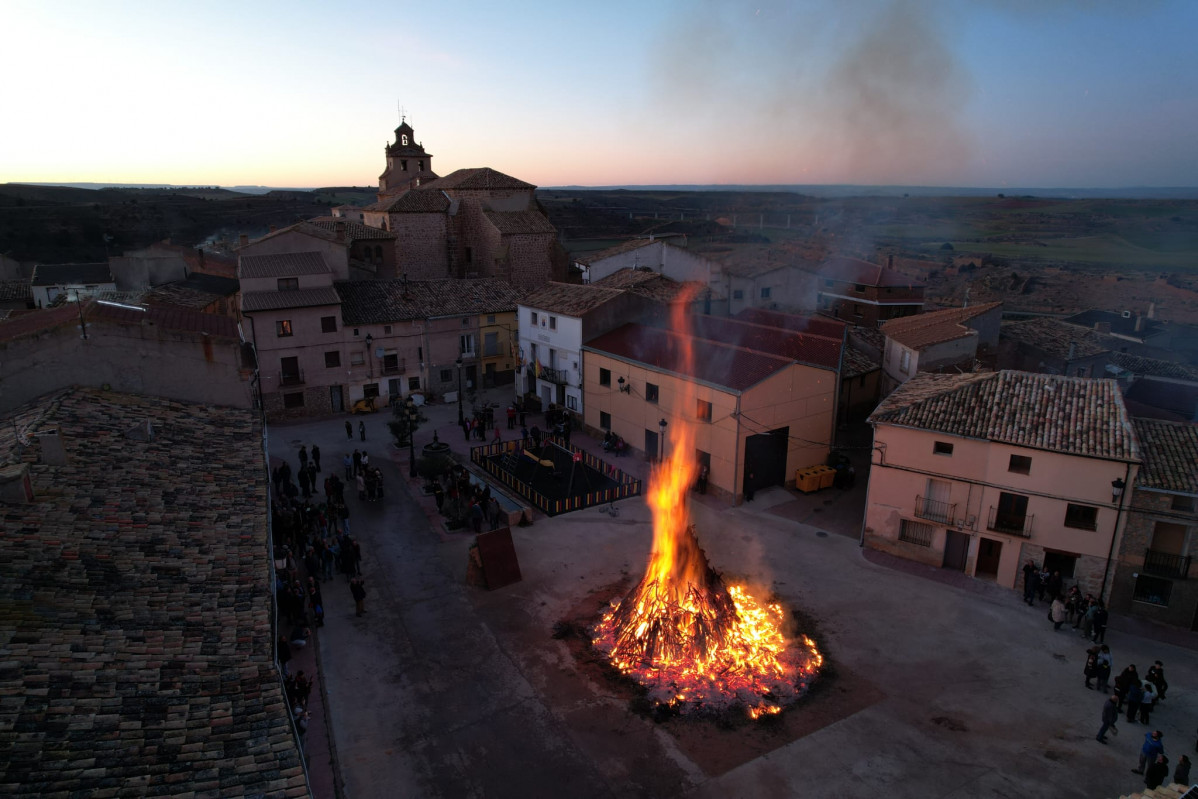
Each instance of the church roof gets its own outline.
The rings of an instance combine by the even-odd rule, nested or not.
[[[500,233],[504,235],[535,234],[556,234],[556,230],[552,224],[542,213],[532,210],[509,212],[485,210],[484,214]]]
[[[435,189],[422,188],[409,190],[398,197],[389,197],[366,206],[362,210],[390,213],[443,213],[449,209],[451,201],[444,193]]]
[[[459,169],[422,187],[444,190],[461,189],[459,190],[536,189],[534,185],[515,178],[487,167]]]

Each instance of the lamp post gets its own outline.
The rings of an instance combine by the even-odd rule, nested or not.
[[[458,390],[457,394],[458,406],[458,424],[462,425],[464,421],[462,391],[462,370],[463,362],[460,354],[456,361],[458,373]]]
[[[369,332],[365,337],[366,350],[368,369],[368,374],[371,379],[373,378],[372,365],[372,357],[371,348],[373,341],[373,337]]]
[[[664,462],[665,438],[666,430],[668,423],[663,417],[659,422],[661,443],[660,447],[661,451],[660,458]]]
[[[405,401],[405,411],[408,427],[410,465],[410,470],[409,474],[411,478],[417,477],[417,469],[414,454],[414,435],[418,422],[419,412],[410,395]]]
[[[1107,583],[1116,539],[1123,509],[1123,501],[1126,485],[1124,478],[1117,478],[1111,482],[1112,504],[1116,504],[1117,510],[1115,521],[1112,531],[1109,549],[1098,599],[1105,604],[1105,590]],[[1130,463],[1126,468],[1128,477],[1130,477]]]

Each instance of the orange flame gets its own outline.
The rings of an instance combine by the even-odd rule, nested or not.
[[[785,613],[779,603],[761,604],[741,586],[727,586],[709,565],[689,523],[687,498],[697,472],[694,429],[686,410],[697,408],[693,382],[675,381],[680,391],[668,426],[673,441],[668,456],[651,472],[647,500],[653,516],[653,548],[644,578],[623,601],[617,601],[594,629],[594,644],[607,655],[614,666],[647,687],[653,700],[666,705],[719,708],[741,703],[753,719],[776,713],[801,694],[822,664],[822,657],[809,637],[788,642],[783,632]],[[685,292],[671,312],[674,330],[688,331],[687,312],[694,292]],[[691,374],[694,356],[689,335],[672,337],[680,347],[678,372]]]

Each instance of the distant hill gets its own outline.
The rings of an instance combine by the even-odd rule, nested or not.
[[[1078,199],[1198,199],[1198,187],[1128,187],[1106,188],[1061,188],[881,186],[834,184],[786,184],[764,185],[708,184],[682,184],[636,185],[629,184],[605,186],[553,186],[539,187],[544,190],[567,191],[616,191],[757,192],[786,192],[815,197],[966,197],[994,196]]]

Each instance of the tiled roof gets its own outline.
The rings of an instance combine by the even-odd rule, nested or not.
[[[606,354],[635,362],[660,371],[683,375],[706,383],[739,392],[749,388],[792,364],[790,359],[750,350],[715,341],[704,340],[678,334],[668,330],[629,323],[587,342],[583,349]],[[688,369],[680,355],[684,346],[690,346],[695,355]]]
[[[1098,323],[1108,323],[1112,333],[1135,338],[1141,338],[1153,335],[1161,330],[1162,325],[1160,321],[1135,314],[1124,317],[1121,313],[1099,310],[1088,310],[1063,319],[1067,323],[1091,329]],[[1138,322],[1142,328],[1139,332],[1135,328]]]
[[[630,293],[645,297],[658,302],[671,303],[683,293],[689,291],[692,298],[699,298],[703,296],[702,292],[708,288],[706,284],[696,281],[679,282],[647,269],[626,267],[590,284],[606,288],[626,290]]]
[[[1191,381],[1198,381],[1198,368],[1185,364],[1138,356],[1115,351],[1111,353],[1110,358],[1111,362],[1120,368],[1138,376],[1143,375]]]
[[[710,316],[695,316],[690,319],[692,333],[695,337],[762,352],[820,367],[835,370],[839,368],[842,339],[788,331],[780,328],[753,324],[733,319]]]
[[[1133,422],[1139,441],[1143,461],[1138,474],[1137,485],[1147,488],[1198,495],[1198,424],[1137,418]]]
[[[344,235],[346,241],[371,240],[393,240],[397,238],[395,233],[338,217],[318,217],[308,220],[309,224],[332,233],[335,241],[337,225],[343,225]]]
[[[1187,382],[1168,381],[1151,377],[1142,377],[1125,390],[1124,396],[1127,401],[1135,406],[1137,415],[1155,417],[1162,413],[1168,418],[1183,421],[1187,421],[1198,418],[1198,385]]]
[[[795,314],[756,308],[745,308],[734,317],[741,321],[780,328],[795,332],[802,332],[838,338],[843,336],[846,323],[824,317]]]
[[[487,218],[502,235],[541,234],[556,234],[556,229],[548,219],[540,212],[533,210],[506,212],[501,211],[485,210],[484,213]]]
[[[32,310],[21,314],[11,315],[6,319],[0,321],[0,342],[14,340],[32,334],[53,329],[66,324],[79,325],[78,310],[75,303],[48,309]]]
[[[975,334],[964,322],[1002,306],[1002,302],[992,302],[960,308],[951,308],[917,314],[910,316],[887,320],[882,323],[880,329],[884,336],[912,349],[916,350]]]
[[[845,350],[841,374],[842,379],[849,379],[861,376],[880,369],[880,364],[876,362],[867,354],[850,343]]]
[[[31,287],[29,281],[25,280],[2,280],[0,283],[0,301],[18,301],[22,300],[29,301],[32,297]]]
[[[251,312],[341,304],[341,298],[332,286],[279,291],[243,292],[241,306],[244,312]]]
[[[812,268],[815,266],[805,262],[801,264],[789,262],[780,262],[763,259],[759,256],[753,255],[747,257],[734,254],[722,260],[720,270],[726,274],[743,278],[753,278],[779,271],[800,268]]]
[[[661,240],[644,238],[638,238],[629,240],[597,252],[586,254],[576,259],[577,263],[591,265],[603,260],[652,245],[659,244]]]
[[[248,246],[290,233],[299,233],[325,241],[336,242],[336,237],[331,229],[327,230],[323,227],[311,223],[307,221],[302,221],[274,230],[252,241]]]
[[[1090,357],[1111,351],[1109,339],[1092,331],[1048,317],[1041,317],[1024,321],[1005,324],[1000,328],[1000,337],[1033,347],[1053,357],[1064,359]]]
[[[96,302],[88,306],[85,315],[88,321],[107,321],[122,324],[150,325],[173,331],[199,332],[207,335],[239,340],[240,334],[237,321],[231,317],[221,315],[204,313],[190,309],[165,305],[151,305],[140,311],[130,307],[125,307]]]
[[[143,298],[145,302],[153,304],[167,304],[193,308],[202,308],[222,299],[235,295],[239,289],[239,281],[235,279],[197,273],[191,273],[187,279],[153,287],[144,293]]]
[[[1067,377],[1015,371],[991,373],[948,375],[921,373],[900,386],[880,404],[870,418],[871,422],[904,426],[1070,454],[1130,461],[1139,460],[1139,453],[1118,385],[1114,380]]]
[[[325,262],[321,254],[317,252],[300,252],[292,253],[261,255],[243,255],[240,259],[240,275],[241,279],[252,278],[287,277],[315,274],[326,274],[332,271]]]
[[[524,297],[519,304],[530,309],[578,317],[621,295],[623,291],[595,284],[571,284],[556,282],[550,282]]]
[[[508,190],[535,189],[535,186],[487,167],[460,169],[429,183],[420,188],[430,187],[437,190]]]
[[[451,207],[451,200],[441,191],[424,187],[416,189],[409,190],[397,198],[389,197],[366,206],[362,210],[391,213],[443,213]]]
[[[342,317],[346,325],[382,324],[400,321],[459,315],[463,316],[514,311],[520,300],[521,292],[506,281],[498,278],[448,279],[406,282],[402,279],[359,281],[339,281],[335,283],[336,291],[340,296]]]
[[[884,351],[885,342],[885,338],[877,328],[860,325],[853,325],[850,336],[856,338],[878,350],[880,353]]]
[[[63,284],[99,284],[115,282],[108,263],[41,264],[36,265],[30,282],[31,286],[53,286]]]
[[[0,785],[9,797],[152,795],[191,796],[305,796],[308,788],[273,655],[267,531],[267,487],[259,427],[251,410],[222,409],[104,391],[75,389],[39,398],[0,419],[0,460],[36,457],[39,433],[55,428],[66,452],[66,466],[30,463],[35,502],[0,506],[5,533],[0,538],[0,584],[6,610],[0,617],[3,663],[0,667]],[[154,438],[145,441],[126,433],[143,429],[150,422]]]
[[[886,267],[849,257],[835,256],[824,261],[819,265],[818,272],[823,278],[880,287],[922,287],[922,284],[900,273]]]

